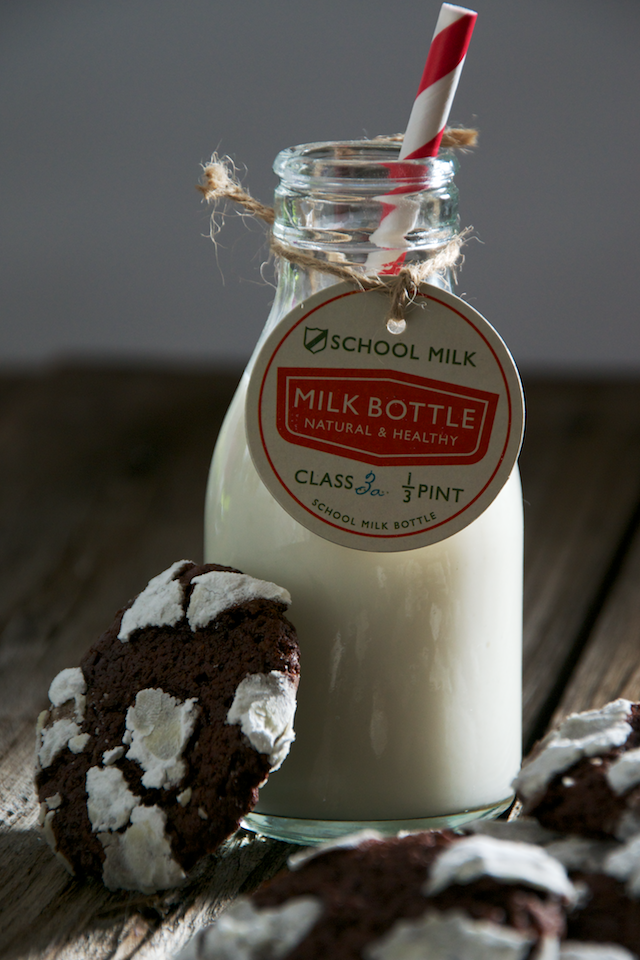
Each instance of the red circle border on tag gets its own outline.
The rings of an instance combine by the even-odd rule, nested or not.
[[[361,290],[351,290],[342,293],[314,307],[302,316],[283,336],[273,351],[262,377],[259,394],[258,413],[258,424],[263,451],[274,475],[289,497],[316,520],[320,520],[327,525],[342,532],[346,532],[357,538],[365,537],[376,541],[406,538],[421,535],[424,531],[420,529],[414,531],[381,536],[374,534],[350,531],[345,527],[335,524],[314,512],[297,498],[282,479],[271,458],[266,444],[263,429],[262,402],[265,385],[271,366],[285,340],[294,332],[301,323],[309,318],[313,313],[326,307],[330,304],[345,297],[367,293]],[[464,508],[446,519],[429,527],[430,531],[449,523],[466,512],[482,495],[492,482],[503,462],[511,436],[512,426],[512,400],[508,382],[502,365],[492,345],[482,332],[474,325],[470,319],[451,305],[429,293],[418,292],[418,296],[430,300],[455,313],[476,332],[486,345],[493,356],[502,377],[505,389],[508,407],[507,426],[505,442],[497,464],[492,474],[481,490],[476,495]]]

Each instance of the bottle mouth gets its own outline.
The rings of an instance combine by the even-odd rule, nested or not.
[[[391,180],[394,189],[403,192],[416,192],[441,188],[451,182],[458,168],[457,158],[452,151],[442,150],[437,157],[399,160],[400,140],[378,138],[373,140],[357,140],[318,142],[294,146],[281,151],[276,157],[273,169],[287,187],[309,191],[353,187],[354,180],[358,180],[358,190],[375,194],[387,191]]]

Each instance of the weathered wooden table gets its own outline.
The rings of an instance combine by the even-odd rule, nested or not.
[[[282,867],[292,846],[239,832],[218,855],[206,858],[180,893],[154,897],[110,893],[97,884],[80,884],[68,876],[39,835],[32,779],[35,716],[47,703],[48,684],[59,669],[76,664],[122,603],[177,557],[200,558],[203,493],[213,443],[236,380],[234,373],[180,373],[143,369],[74,368],[0,378],[0,563],[0,958],[148,960],[168,957],[239,891],[251,889]],[[561,714],[602,704],[618,695],[640,700],[640,393],[640,382],[525,379],[529,416],[522,468],[527,520],[524,677],[526,746]]]

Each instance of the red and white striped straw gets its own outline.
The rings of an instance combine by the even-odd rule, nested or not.
[[[477,12],[445,2],[441,9],[421,80],[408,123],[399,159],[415,159],[437,155],[477,17]]]
[[[413,159],[437,156],[440,145],[477,17],[477,12],[445,2],[441,8],[420,84],[411,113],[398,160]],[[403,200],[396,196],[412,189],[399,187],[381,199],[383,203],[383,212],[379,227],[373,232],[369,240],[381,248],[369,254],[365,266],[367,272],[394,274],[398,273],[405,259],[407,246],[406,235],[412,228],[418,208],[409,199]]]

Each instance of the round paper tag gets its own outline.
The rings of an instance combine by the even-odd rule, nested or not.
[[[425,283],[407,312],[405,333],[395,336],[387,332],[388,295],[373,291],[365,292],[341,282],[305,300],[283,319],[263,345],[252,372],[246,403],[246,424],[249,449],[259,475],[275,499],[300,523],[325,539],[361,550],[400,551],[428,545],[450,536],[476,519],[495,498],[514,468],[522,440],[524,419],[522,388],[514,361],[501,338],[489,323],[463,300]]]

